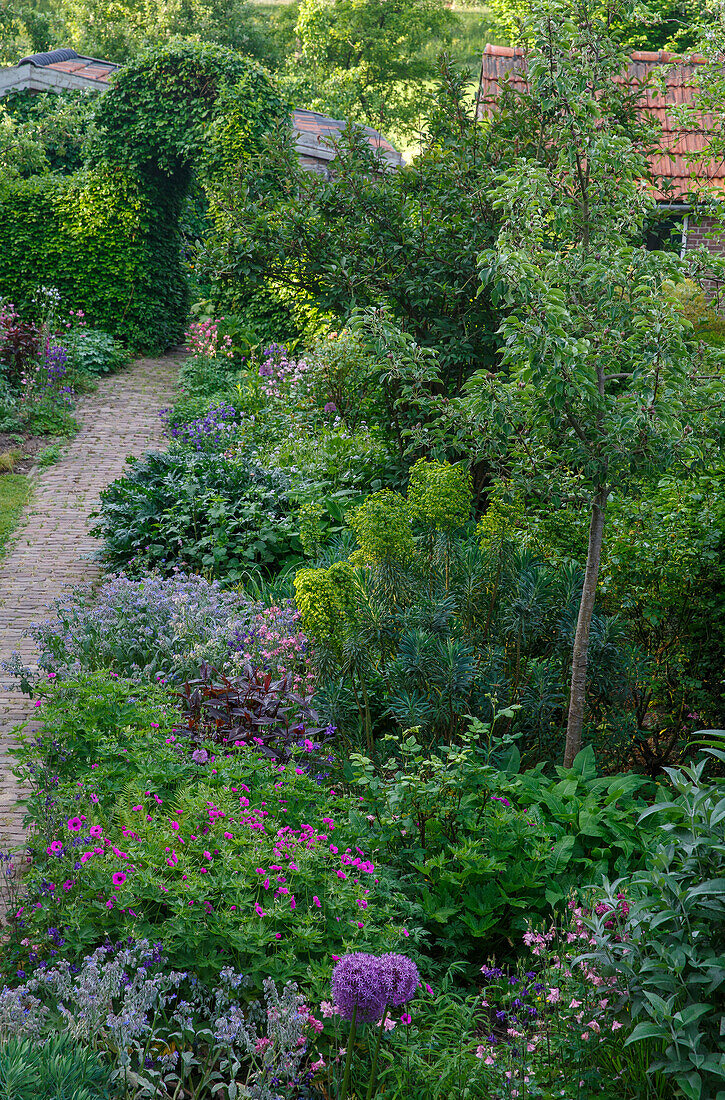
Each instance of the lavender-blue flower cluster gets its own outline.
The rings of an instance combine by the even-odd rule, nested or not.
[[[168,410],[163,410],[161,415],[166,424],[165,435],[182,445],[192,447],[198,452],[224,450],[228,447],[234,435],[237,425],[237,410],[231,405],[222,402],[211,407],[204,416],[187,423],[172,423],[168,418]]]
[[[230,654],[229,638],[250,628],[257,608],[237,592],[223,590],[217,582],[210,582],[199,576],[179,573],[169,578],[149,576],[133,581],[122,574],[111,577],[102,584],[94,601],[89,593],[81,590],[55,603],[55,617],[31,627],[30,633],[40,649],[40,667],[50,672],[59,672],[107,668],[133,679],[172,679],[191,674],[205,658],[224,665]]]

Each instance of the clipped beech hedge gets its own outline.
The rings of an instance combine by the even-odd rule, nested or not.
[[[115,335],[136,350],[157,350],[180,341],[187,306],[185,281],[182,270],[175,197],[159,183],[155,193],[119,170],[97,168],[69,176],[48,175],[0,182],[0,296],[11,299],[19,309],[29,309],[34,289],[40,285],[57,287],[67,305],[85,310],[87,322]]]

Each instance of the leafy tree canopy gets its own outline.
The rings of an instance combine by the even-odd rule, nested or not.
[[[698,48],[703,24],[711,21],[713,5],[710,0],[642,0],[634,5],[625,5],[608,10],[606,2],[599,2],[598,13],[625,48],[632,50],[656,50],[663,49],[686,53]],[[507,38],[514,43],[523,42],[534,6],[533,0],[492,0],[492,7]],[[597,4],[591,10],[593,15],[597,15]]]
[[[244,0],[186,0],[182,3],[153,4],[140,0],[64,0],[55,3],[54,20],[57,40],[86,54],[116,61],[126,61],[144,48],[167,44],[178,37],[193,42],[208,42],[232,48],[260,59],[268,59],[274,51],[274,43],[253,5]]]
[[[51,48],[52,38],[51,21],[49,15],[32,2],[24,3],[13,0],[0,0],[0,65],[13,64],[22,56],[29,53],[42,52]]]
[[[401,135],[415,133],[426,107],[426,80],[434,77],[435,63],[425,49],[431,41],[448,42],[455,18],[442,0],[300,0],[294,29],[296,48],[288,57],[285,72],[286,84],[298,104]]]

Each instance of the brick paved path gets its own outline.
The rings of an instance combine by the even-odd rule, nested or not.
[[[80,401],[75,415],[82,429],[67,446],[60,463],[34,473],[34,493],[11,550],[0,562],[0,661],[16,650],[31,668],[37,658],[32,641],[22,636],[30,623],[47,618],[46,608],[70,586],[98,579],[101,570],[91,558],[99,543],[88,534],[88,518],[103,488],[123,473],[127,454],[139,455],[161,444],[161,425],[158,412],[171,403],[181,353],[158,359],[139,360],[123,372],[101,380],[97,391]],[[8,753],[14,725],[31,718],[33,702],[18,692],[7,692],[8,675],[0,673],[0,853],[23,845],[22,808],[18,803],[22,793],[10,769],[15,765]]]

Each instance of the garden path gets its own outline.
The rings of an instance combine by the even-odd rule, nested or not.
[[[160,358],[137,360],[123,372],[100,379],[97,391],[79,400],[75,415],[82,428],[67,446],[63,457],[56,465],[33,472],[34,493],[7,555],[0,562],[0,661],[16,650],[31,668],[38,658],[31,640],[23,635],[30,623],[47,618],[47,607],[69,587],[99,579],[100,567],[92,558],[99,544],[89,533],[89,517],[103,488],[123,474],[127,454],[139,456],[162,443],[162,426],[158,413],[172,401],[181,351]],[[23,846],[21,789],[11,770],[15,763],[9,754],[15,725],[33,718],[34,704],[27,696],[7,691],[9,676],[0,673],[0,854]],[[0,889],[0,919],[2,915],[3,893]]]

